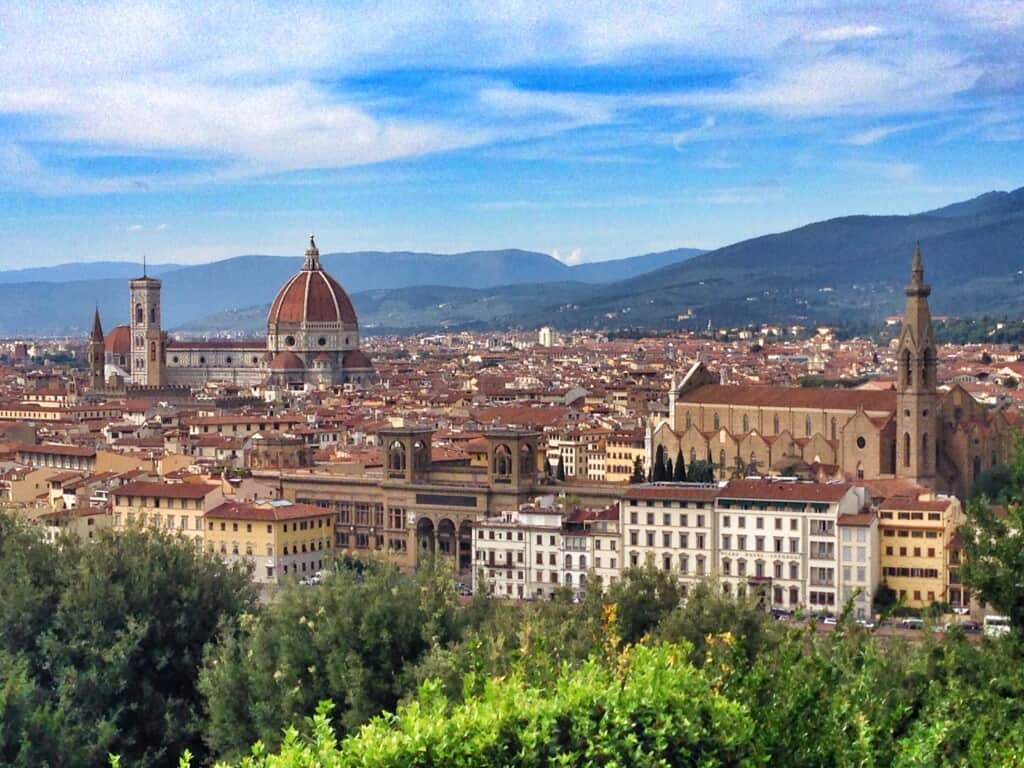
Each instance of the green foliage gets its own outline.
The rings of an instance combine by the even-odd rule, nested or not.
[[[1012,466],[1006,463],[999,463],[981,473],[975,481],[972,490],[972,497],[983,497],[998,503],[1005,503],[1009,494],[1014,490],[1014,478]]]
[[[976,497],[968,504],[967,521],[960,531],[964,546],[965,561],[961,569],[964,582],[972,587],[981,600],[994,606],[1002,613],[1010,617],[1013,626],[1018,630],[1024,629],[1024,547],[1021,536],[1024,532],[1024,436],[1017,434],[1013,453],[1008,466],[1008,481],[1004,490],[1006,518],[1000,517],[985,497]]]
[[[643,459],[638,455],[635,459],[632,474],[630,478],[630,483],[634,484],[643,483],[645,479],[643,467]]]
[[[360,574],[344,568],[328,576],[317,589],[293,585],[258,617],[250,617],[236,629],[225,633],[220,644],[206,655],[199,685],[207,700],[208,716],[205,731],[206,741],[217,754],[240,756],[257,739],[271,746],[279,744],[284,727],[298,723],[325,698],[336,702],[332,725],[347,732],[384,710],[393,709],[407,689],[410,668],[431,646],[446,644],[456,636],[455,595],[450,572],[440,560],[436,566],[422,569],[417,580],[402,575],[392,566],[374,563]]]
[[[556,479],[560,481],[566,481],[566,471],[565,467],[564,458],[560,453],[559,458],[557,465],[556,474]]]
[[[216,636],[218,628],[252,607],[255,597],[246,570],[227,566],[215,557],[198,552],[188,540],[134,531],[115,536],[106,533],[87,546],[68,538],[55,547],[42,540],[36,529],[0,515],[0,562],[6,575],[0,584],[0,759],[6,765],[96,765],[105,762],[108,753],[117,753],[133,766],[161,765],[190,747],[203,753],[197,726],[202,705],[196,685],[198,665],[204,646]]]
[[[687,478],[683,454],[681,448],[677,452],[672,480],[675,482],[685,482]]]
[[[328,706],[322,705],[313,719],[312,736],[303,739],[295,729],[288,732],[280,756],[269,756],[260,748],[240,764],[246,768],[301,768],[326,765],[371,768],[375,766],[520,766],[583,765],[638,766],[753,766],[759,764],[753,749],[754,723],[746,707],[712,690],[706,675],[685,661],[685,649],[665,645],[639,649],[622,656],[614,667],[593,659],[578,669],[562,671],[544,687],[531,686],[521,675],[487,681],[478,697],[453,706],[436,683],[423,684],[416,699],[392,716],[382,716],[339,745],[333,731]]]
[[[640,568],[635,568],[626,572],[625,576],[610,588],[609,599],[616,606],[617,628],[623,642],[628,644],[635,643],[655,629],[661,621],[680,605],[682,598],[682,589],[675,573],[658,569],[651,564]]]
[[[658,445],[655,454],[653,469],[653,482],[662,482],[666,480],[665,463],[665,453],[663,445]]]

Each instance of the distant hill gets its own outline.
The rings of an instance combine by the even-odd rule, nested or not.
[[[142,274],[143,268],[141,263],[110,261],[67,263],[51,266],[27,268],[14,270],[0,270],[0,284],[35,282],[61,282],[83,280],[95,280],[111,278],[130,279]],[[170,264],[149,264],[146,269],[147,274],[157,276],[174,269],[178,269],[182,265]]]
[[[452,287],[478,289],[530,283],[594,283],[629,276],[691,256],[696,251],[687,249],[591,264],[568,266],[547,254],[514,249],[446,254],[406,252],[364,252],[324,254],[323,265],[352,293],[374,290],[443,285]],[[96,263],[0,272],[0,334],[76,335],[88,331],[94,304],[98,304],[106,328],[126,321],[127,293],[126,279],[137,276],[140,266],[115,262]],[[189,266],[162,265],[148,269],[150,274],[160,276],[164,289],[163,320],[168,329],[186,325],[212,314],[231,312],[269,303],[281,285],[301,266],[302,257],[244,255],[206,264]],[[76,280],[74,268],[92,278]]]
[[[569,307],[536,307],[532,313],[541,320],[564,327],[666,327],[724,325],[761,321],[831,323],[880,318],[903,309],[902,287],[909,277],[909,264],[916,240],[922,243],[927,278],[935,287],[932,304],[937,312],[959,315],[989,313],[1024,316],[1024,191],[993,193],[933,212],[904,216],[849,216],[816,223],[785,232],[749,239],[642,275],[592,289],[592,295]],[[694,319],[680,322],[675,317],[692,309]]]

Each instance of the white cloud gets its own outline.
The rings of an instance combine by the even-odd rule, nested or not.
[[[143,225],[139,224],[134,224],[126,227],[126,232],[138,232],[144,229]]]
[[[805,33],[801,39],[808,42],[816,42],[833,43],[872,38],[884,34],[884,28],[871,24],[862,25],[849,24]]]
[[[159,223],[155,228],[156,231],[165,231],[169,228],[168,224],[164,223]]]
[[[910,129],[912,125],[894,125],[890,126],[881,126],[858,131],[846,137],[843,141],[844,143],[856,146],[866,146],[874,144],[890,136]]]
[[[677,132],[673,137],[673,145],[678,151],[683,144],[709,139],[712,135],[712,130],[716,125],[716,118],[712,115],[708,115],[699,126],[681,131]]]
[[[582,248],[573,248],[563,255],[557,248],[551,251],[552,257],[569,266],[577,265],[584,262],[583,253]]]

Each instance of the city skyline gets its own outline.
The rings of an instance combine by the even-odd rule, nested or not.
[[[918,4],[900,7],[720,3],[708,10],[671,3],[638,6],[506,3],[463,6],[459,12],[426,4],[380,7],[209,5],[201,14],[179,4],[45,4],[0,9],[0,179],[0,262],[6,269],[97,259],[194,263],[245,253],[294,254],[295,231],[312,229],[339,249],[454,251],[512,246],[549,253],[570,264],[686,246],[709,248],[843,214],[918,212],[995,189],[1016,189],[1023,136],[1016,97],[1024,86],[1024,71],[1013,57],[1024,35],[1024,9],[1008,2]]]

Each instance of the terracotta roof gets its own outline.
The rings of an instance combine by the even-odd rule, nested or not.
[[[117,496],[128,495],[157,497],[164,498],[179,498],[200,499],[217,490],[220,486],[195,483],[168,483],[140,481],[129,483],[113,490]]]
[[[268,522],[276,522],[313,517],[334,517],[336,511],[312,505],[297,503],[284,505],[268,504],[248,504],[233,502],[226,502],[205,513],[206,518]]]
[[[841,526],[869,527],[877,518],[872,512],[861,512],[856,514],[840,515],[836,523]]]
[[[372,368],[373,365],[369,357],[361,350],[347,350],[343,356],[343,368],[350,369]]]
[[[35,454],[44,454],[85,457],[93,457],[96,453],[95,449],[68,445],[43,443],[43,444],[21,444],[18,449],[20,453]]]
[[[894,496],[886,499],[879,507],[880,510],[909,511],[926,511],[941,512],[946,510],[950,505],[952,499],[932,500],[920,500],[914,497],[900,496]]]
[[[283,351],[276,354],[270,365],[271,370],[304,370],[305,366],[302,360],[295,353],[288,351]]]
[[[769,480],[737,480],[728,482],[720,491],[717,497],[727,499],[776,500],[819,502],[837,502],[853,487],[848,483],[840,483],[781,482]]]
[[[896,394],[892,391],[877,391],[873,390],[752,385],[728,385],[710,384],[701,386],[679,397],[678,402],[682,403],[731,405],[738,406],[846,410],[854,411],[861,405],[867,411],[893,411],[896,406]]]
[[[625,494],[628,499],[651,500],[672,500],[713,501],[720,493],[720,487],[712,487],[680,484],[678,485],[638,485],[630,487]]]
[[[282,288],[273,302],[268,318],[269,324],[282,323],[327,322],[332,323],[339,322],[355,326],[358,322],[354,307],[346,292],[338,282],[317,265],[311,268],[307,265],[289,280]]]
[[[130,328],[126,325],[120,325],[115,327],[105,336],[104,343],[104,348],[105,352],[113,354],[124,355],[130,354],[131,344]]]

